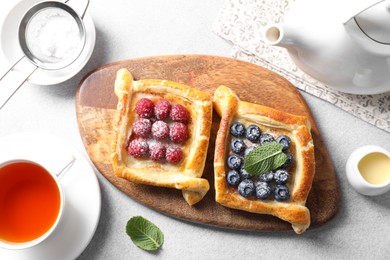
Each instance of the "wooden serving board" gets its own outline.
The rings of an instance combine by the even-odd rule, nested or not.
[[[179,190],[135,184],[115,176],[112,169],[110,159],[110,147],[113,136],[113,118],[115,111],[117,99],[114,93],[114,82],[117,70],[123,67],[131,71],[135,79],[164,79],[183,83],[212,94],[218,86],[222,84],[234,89],[242,100],[276,108],[293,114],[306,116],[310,119],[315,147],[316,173],[312,189],[306,203],[311,213],[311,228],[321,225],[331,219],[335,214],[339,206],[340,196],[337,178],[327,150],[311,112],[300,93],[287,80],[268,70],[252,64],[228,58],[196,55],[179,55],[177,56],[167,56],[151,57],[121,61],[98,68],[87,75],[80,84],[77,94],[76,102],[78,123],[82,139],[91,159],[101,174],[119,189],[134,199],[158,211],[171,216],[189,221],[227,228],[256,231],[277,231],[292,230],[290,224],[272,216],[249,213],[224,207],[215,202],[213,167],[213,160],[215,139],[220,119],[218,115],[214,112],[209,148],[203,177],[209,180],[211,188],[202,201],[192,207],[188,206]]]

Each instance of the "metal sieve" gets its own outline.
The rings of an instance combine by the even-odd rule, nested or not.
[[[83,19],[89,5],[89,0],[87,0],[86,4],[81,16],[72,8],[66,4],[69,0],[64,2],[50,1],[41,2],[31,7],[24,15],[19,25],[18,32],[19,44],[24,55],[11,66],[0,79],[0,81],[21,61],[25,58],[31,62],[35,67],[28,75],[19,86],[16,87],[10,96],[6,97],[0,97],[0,110],[7,103],[16,92],[38,68],[46,70],[58,70],[66,67],[70,65],[79,57],[83,50],[85,45],[86,39],[85,27],[84,26]],[[55,9],[60,10],[71,17],[76,23],[80,40],[77,47],[70,56],[63,59],[47,59],[41,57],[43,56],[36,55],[36,51],[33,50],[27,36],[29,28],[30,22],[34,20],[40,12],[50,9]]]
[[[55,70],[63,68],[68,66],[72,63],[78,58],[82,51],[84,47],[85,43],[85,29],[84,24],[81,17],[70,7],[64,3],[60,2],[51,1],[39,3],[27,11],[21,21],[19,27],[19,43],[22,50],[26,58],[32,63],[38,67],[49,70]],[[78,45],[78,48],[71,57],[64,59],[57,59],[57,61],[49,61],[35,55],[27,39],[27,35],[30,22],[35,18],[37,14],[45,10],[53,9],[57,9],[62,10],[69,14],[73,18],[77,25],[80,42]]]

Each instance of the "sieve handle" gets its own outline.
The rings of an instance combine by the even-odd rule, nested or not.
[[[25,59],[25,56],[23,56],[11,66],[0,79],[0,81],[15,67],[24,57]]]
[[[82,12],[78,12],[76,9],[71,6],[79,15],[80,13],[83,15],[80,15],[81,19],[84,19],[84,17],[89,6],[90,2],[90,0],[87,0],[84,8]],[[70,0],[67,0],[63,3],[67,4]]]
[[[38,68],[36,65],[33,70],[23,79],[23,81],[15,86],[10,85],[4,86],[0,88],[0,111],[7,103],[20,88],[29,78]],[[22,61],[25,56],[23,56],[10,67],[0,79],[0,82],[11,72],[14,67]]]

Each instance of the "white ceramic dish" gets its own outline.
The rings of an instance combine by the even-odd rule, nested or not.
[[[390,153],[383,148],[375,145],[367,145],[359,148],[354,151],[350,156],[347,161],[346,166],[346,175],[349,182],[354,189],[358,192],[364,195],[373,196],[384,194],[390,190],[390,182],[386,182],[382,184],[372,184],[366,181],[359,170],[359,162],[366,156],[373,153],[380,153],[385,155],[390,158]]]
[[[29,157],[34,156],[35,161],[44,160],[59,149],[73,154],[76,159],[74,164],[60,181],[63,187],[66,199],[63,216],[57,228],[45,241],[38,245],[28,249],[14,250],[0,249],[0,259],[25,260],[64,260],[77,258],[84,250],[91,240],[96,230],[99,221],[101,208],[101,195],[98,181],[93,169],[84,156],[80,153],[68,143],[49,134],[37,133],[19,133],[0,138],[0,160],[8,160],[16,155],[24,157]]]
[[[0,6],[1,11],[0,18],[0,45],[1,49],[0,54],[0,67],[4,70],[12,66],[17,60],[23,56],[22,50],[19,45],[18,36],[18,29],[20,21],[27,10],[37,3],[42,2],[42,0],[18,0],[14,1],[1,1]],[[86,40],[84,49],[76,61],[75,61],[70,65],[62,69],[56,70],[48,70],[38,69],[27,81],[36,85],[54,85],[65,81],[77,74],[85,65],[87,63],[93,52],[96,40],[96,33],[94,23],[87,10],[84,18],[84,22],[86,33]],[[31,72],[32,65],[27,61],[16,66],[13,72],[25,77],[28,72]]]

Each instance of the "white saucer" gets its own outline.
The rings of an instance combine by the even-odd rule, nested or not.
[[[1,74],[5,72],[7,68],[11,67],[15,62],[23,56],[22,50],[19,45],[18,32],[19,23],[26,11],[38,2],[42,2],[42,0],[17,0],[13,1],[0,1],[0,45],[1,49],[0,54],[0,62]],[[38,69],[27,81],[36,85],[54,85],[65,81],[77,74],[85,65],[87,63],[93,52],[96,40],[96,33],[94,23],[87,10],[84,18],[84,22],[86,31],[86,40],[84,49],[76,61],[75,61],[70,65],[62,69],[56,70],[48,70]],[[21,75],[21,77],[26,77],[29,71],[30,73],[34,67],[26,58],[24,61],[17,65],[11,73],[17,73]]]
[[[49,134],[37,133],[17,133],[0,138],[0,160],[8,160],[16,155],[21,156],[29,156],[32,154],[43,157],[50,154],[63,152],[73,154],[76,159],[75,163],[64,176],[60,180],[65,196],[65,201],[64,214],[56,230],[42,243],[30,248],[22,250],[9,250],[0,248],[0,259],[25,260],[56,260],[75,259],[83,252],[91,240],[96,230],[100,216],[101,204],[101,195],[98,181],[93,169],[84,156],[80,153],[68,143]]]

